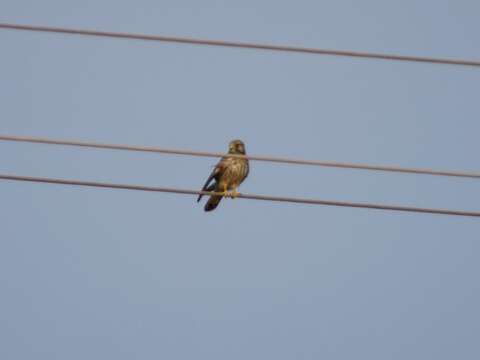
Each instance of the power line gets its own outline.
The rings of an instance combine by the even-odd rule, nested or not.
[[[425,208],[365,203],[346,202],[290,197],[282,197],[259,195],[245,194],[241,194],[237,197],[244,199],[294,203],[317,205],[360,208],[371,209],[407,212],[436,214],[453,216],[476,217],[480,217],[480,212],[462,211],[431,208]],[[0,179],[4,180],[30,182],[76,186],[130,190],[181,194],[190,195],[221,195],[221,193],[173,188],[133,185],[110,183],[72,180],[10,175],[0,174]]]
[[[14,30],[18,30],[42,32],[70,34],[78,35],[104,37],[139,40],[178,43],[207,46],[228,47],[260,50],[289,52],[348,57],[365,58],[396,61],[418,62],[440,64],[480,67],[480,61],[461,59],[454,59],[388,54],[327,49],[281,45],[241,42],[214,40],[184,37],[165,36],[118,32],[112,32],[69,28],[45,26],[39,26],[16,24],[0,23],[0,28]]]
[[[267,156],[239,155],[229,154],[228,156],[258,161],[304,165],[363,170],[404,173],[428,175],[480,179],[480,173],[449,171],[438,170],[419,168],[411,168],[392,166],[384,166],[364,164],[345,163],[329,161],[306,160]],[[144,152],[148,152],[179,155],[205,157],[224,157],[226,153],[185,150],[155,147],[125,145],[121,144],[112,144],[55,139],[36,137],[14,136],[0,135],[0,141],[6,141],[21,142],[56,145],[105,149]]]

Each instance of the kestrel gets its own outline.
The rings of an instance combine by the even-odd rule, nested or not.
[[[249,171],[249,166],[248,159],[233,157],[226,155],[219,162],[211,173],[201,191],[212,191],[222,193],[222,195],[212,195],[207,202],[204,208],[205,211],[212,211],[217,207],[223,196],[234,198],[240,194],[236,190],[248,175]],[[245,144],[240,140],[234,140],[229,143],[228,154],[245,155]],[[197,202],[199,202],[203,195],[199,195]],[[215,183],[210,184],[214,179]]]

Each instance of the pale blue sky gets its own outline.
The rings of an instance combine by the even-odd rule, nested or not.
[[[215,212],[208,214],[189,196],[0,182],[2,231],[0,245],[0,358],[5,359],[352,359],[479,359],[479,220],[474,219],[234,200],[225,200]],[[82,37],[0,30],[1,57],[0,78],[0,133],[217,151],[225,151],[231,138],[243,138],[250,153],[301,158],[472,171],[479,171],[478,154],[480,70],[472,68],[391,62]],[[480,5],[477,1],[246,1],[238,2],[220,1],[22,1],[2,0],[0,21],[30,24],[273,43],[400,54],[479,59]],[[251,175],[241,188],[243,192],[471,210],[480,210],[480,185],[478,181],[251,163]],[[216,160],[7,143],[0,143],[0,173],[190,188],[200,188]]]

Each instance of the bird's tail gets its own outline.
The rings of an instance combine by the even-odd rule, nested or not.
[[[215,184],[213,184],[208,187],[204,186],[202,189],[202,191],[214,191],[215,189]],[[199,195],[197,199],[197,202],[201,202],[200,201],[203,196],[204,195]]]
[[[205,205],[204,210],[208,212],[213,210],[217,207],[220,202],[222,198],[222,196],[211,196]]]

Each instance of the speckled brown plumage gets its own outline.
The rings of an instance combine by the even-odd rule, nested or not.
[[[231,196],[232,198],[238,195],[237,189],[248,175],[249,171],[249,164],[247,159],[230,157],[227,155],[220,160],[208,178],[201,191],[211,191],[224,193],[224,196]],[[232,140],[229,145],[229,154],[234,154],[245,155],[245,144],[240,140]],[[214,195],[209,198],[204,208],[205,211],[212,211],[217,207],[223,196]],[[200,195],[196,201],[200,201],[203,195]],[[215,183],[210,183],[215,179]]]

